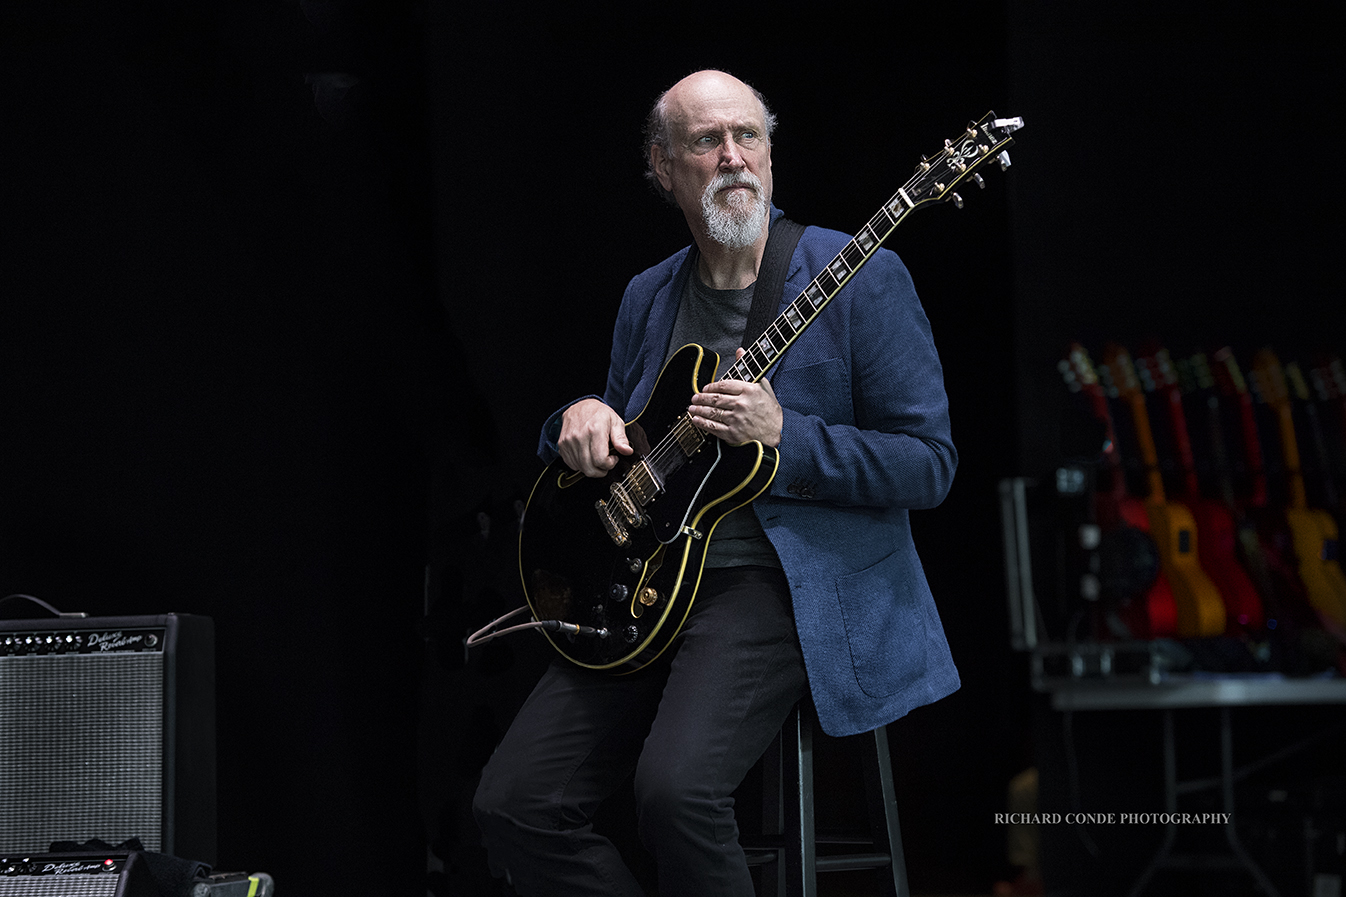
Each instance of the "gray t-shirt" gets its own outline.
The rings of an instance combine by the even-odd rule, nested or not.
[[[741,346],[754,291],[753,286],[735,290],[718,290],[707,287],[701,280],[694,261],[681,301],[666,357],[688,343],[696,343],[708,350],[718,353],[720,359],[714,378],[702,377],[702,383],[718,378],[734,362],[736,350]],[[779,560],[751,506],[745,506],[729,513],[717,524],[707,551],[705,567],[726,567],[750,565],[781,567]]]

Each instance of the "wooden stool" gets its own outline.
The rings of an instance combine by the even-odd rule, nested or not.
[[[759,835],[740,835],[750,865],[762,865],[762,897],[817,897],[817,875],[823,872],[887,868],[880,878],[880,892],[887,897],[909,897],[886,727],[849,739],[862,746],[865,795],[872,835],[869,839],[823,838],[816,835],[814,806],[813,737],[817,713],[807,699],[795,707],[773,746],[763,756],[763,832]]]

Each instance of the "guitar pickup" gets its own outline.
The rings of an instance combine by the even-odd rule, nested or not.
[[[611,497],[628,524],[633,527],[643,526],[643,512],[628,492],[619,483],[614,483],[610,489]]]

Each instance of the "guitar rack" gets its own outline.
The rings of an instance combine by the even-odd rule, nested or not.
[[[1187,660],[1180,647],[1170,642],[1122,637],[1110,641],[1070,637],[1067,601],[1055,601],[1055,608],[1045,608],[1039,600],[1033,554],[1042,554],[1041,544],[1050,541],[1062,542],[1062,519],[1076,516],[1072,506],[1083,500],[1086,472],[1066,465],[1057,471],[1053,497],[1041,496],[1044,487],[1029,477],[1004,478],[999,485],[1011,643],[1014,650],[1030,652],[1033,689],[1048,692],[1063,684],[1088,681],[1156,685]],[[1069,582],[1059,582],[1057,590],[1073,586],[1079,595],[1097,597],[1100,588],[1089,561],[1080,561],[1075,572],[1054,571]],[[1086,523],[1076,523],[1068,540],[1085,552],[1096,546],[1098,534]],[[1058,559],[1065,553],[1059,547],[1051,553]]]

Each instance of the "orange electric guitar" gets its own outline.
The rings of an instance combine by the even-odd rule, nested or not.
[[[1224,444],[1223,423],[1214,389],[1214,379],[1204,353],[1197,353],[1180,364],[1174,363],[1166,350],[1160,348],[1153,355],[1156,378],[1156,391],[1167,406],[1173,447],[1182,474],[1184,503],[1192,513],[1200,536],[1198,550],[1201,566],[1215,584],[1224,602],[1228,630],[1232,634],[1242,631],[1259,633],[1264,624],[1262,600],[1240,557],[1238,523],[1229,494],[1215,482],[1227,456]],[[1189,429],[1189,415],[1195,418],[1199,412],[1204,412],[1200,419],[1206,424],[1212,465],[1208,488],[1203,490]],[[1227,497],[1222,499],[1210,497],[1212,493]]]
[[[1255,354],[1254,369],[1262,397],[1274,413],[1279,433],[1287,491],[1285,518],[1290,530],[1300,579],[1315,610],[1338,625],[1346,625],[1346,577],[1337,558],[1339,533],[1335,520],[1327,512],[1308,506],[1290,396],[1284,369],[1275,353],[1268,348]]]
[[[1177,628],[1177,613],[1175,599],[1167,577],[1155,561],[1157,554],[1150,532],[1150,523],[1143,501],[1128,494],[1117,437],[1107,399],[1089,355],[1081,344],[1073,343],[1063,369],[1070,371],[1072,384],[1088,399],[1091,412],[1104,428],[1105,487],[1095,494],[1094,516],[1101,530],[1108,535],[1134,530],[1141,533],[1133,539],[1145,546],[1146,568],[1154,571],[1153,577],[1138,594],[1121,596],[1128,604],[1120,609],[1120,615],[1138,638],[1155,638],[1175,635]],[[1127,544],[1132,540],[1132,534],[1127,532],[1115,542]],[[1127,563],[1128,568],[1142,565]]]
[[[1200,566],[1197,527],[1191,512],[1183,505],[1167,501],[1145,400],[1130,353],[1123,347],[1113,344],[1106,349],[1105,358],[1120,398],[1131,410],[1137,446],[1145,466],[1148,491],[1145,507],[1164,570],[1172,587],[1177,609],[1177,635],[1185,637],[1220,636],[1226,629],[1225,608],[1218,589]]]

